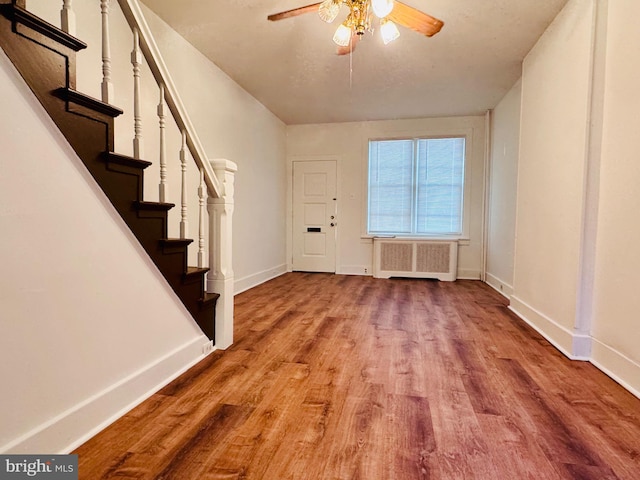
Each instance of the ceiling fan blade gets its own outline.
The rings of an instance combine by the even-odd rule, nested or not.
[[[290,10],[270,15],[266,18],[271,21],[275,21],[293,17],[318,10],[321,2]]]
[[[424,35],[430,37],[439,32],[444,24],[442,21],[424,13],[397,0],[395,0],[393,9],[387,17],[391,21]]]
[[[358,35],[354,33],[351,38],[350,44],[347,46],[338,46],[337,49],[336,54],[339,55],[345,55],[349,54],[353,51],[354,51],[362,35]]]

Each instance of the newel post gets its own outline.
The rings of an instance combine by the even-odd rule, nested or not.
[[[211,160],[212,168],[220,182],[222,187],[219,198],[209,196],[207,203],[209,218],[210,233],[209,237],[211,246],[209,258],[210,268],[207,279],[207,292],[213,292],[221,294],[216,309],[215,334],[216,348],[225,349],[233,343],[234,285],[234,276],[232,262],[232,220],[234,205],[234,181],[237,168],[236,163],[223,159]]]

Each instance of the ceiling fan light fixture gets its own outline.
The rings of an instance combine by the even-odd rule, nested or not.
[[[337,16],[340,10],[340,2],[335,0],[324,0],[319,7],[318,14],[322,20],[328,23],[332,23]]]
[[[348,46],[351,40],[352,33],[351,28],[345,25],[346,24],[341,24],[337,29],[333,37],[333,41],[338,45],[344,47]]]
[[[380,30],[383,41],[385,45],[397,39],[401,35],[396,25],[392,21],[388,20],[382,20],[381,23]]]
[[[394,5],[394,0],[371,0],[371,4],[374,14],[379,18],[384,18],[392,12]]]
[[[346,6],[349,11],[347,18],[337,29],[332,40],[340,47],[337,51],[338,55],[344,55],[352,52],[354,47],[366,32],[373,32],[372,18],[375,16],[379,17],[379,23],[382,37],[385,45],[399,37],[399,31],[395,23],[427,37],[431,37],[439,32],[444,25],[442,21],[406,4],[401,1],[389,0],[320,0],[319,2],[269,15],[267,19],[271,21],[276,21],[297,16],[311,12],[318,12],[322,20],[330,23],[334,21],[340,13],[342,5]]]

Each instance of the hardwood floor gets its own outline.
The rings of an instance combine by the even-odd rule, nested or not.
[[[226,352],[216,352],[78,449],[80,479],[127,478],[136,479],[219,480],[226,479],[305,480],[363,479],[384,480],[443,479],[640,479],[640,401],[590,364],[568,360],[540,336],[506,309],[506,300],[484,284],[470,281],[381,280],[367,277],[290,273],[236,296],[236,343]]]

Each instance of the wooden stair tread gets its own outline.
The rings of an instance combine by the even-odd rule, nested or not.
[[[168,238],[164,238],[166,239],[160,239],[161,244],[172,247],[187,246],[193,242],[193,239]]]
[[[161,202],[139,201],[134,201],[134,207],[139,210],[152,211],[168,211],[176,205],[172,203]]]
[[[87,44],[57,27],[49,23],[18,5],[14,4],[4,4],[0,6],[7,17],[11,20],[19,23],[57,42],[62,45],[71,49],[76,52],[81,50],[87,48]]]
[[[136,168],[145,169],[153,163],[148,161],[137,159],[133,157],[112,152],[104,152],[102,156],[103,160],[125,166]]]
[[[101,101],[88,95],[82,93],[70,88],[59,88],[55,93],[57,96],[67,101],[90,109],[114,118],[122,114],[123,110]]]
[[[210,269],[208,268],[202,268],[198,267],[188,266],[186,271],[185,274],[187,276],[198,275],[207,273]]]
[[[201,301],[202,305],[208,305],[217,302],[220,296],[220,294],[216,293],[211,293],[205,292]]]

